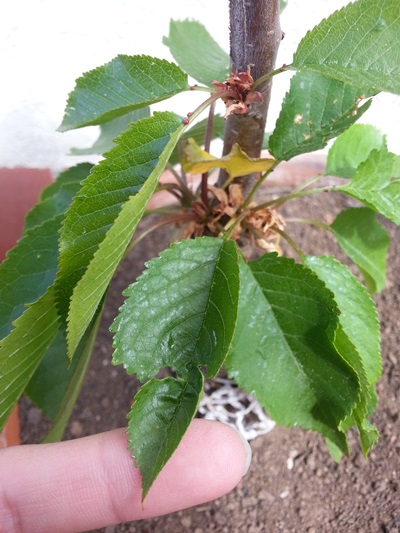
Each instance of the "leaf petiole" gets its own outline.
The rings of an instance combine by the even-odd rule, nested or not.
[[[293,240],[285,231],[279,229],[279,228],[275,227],[274,230],[282,236],[299,257],[302,262],[304,263],[306,258],[306,256]]]
[[[221,98],[225,96],[230,96],[231,93],[229,91],[221,92],[212,92],[209,88],[207,91],[211,93],[211,96],[196,108],[193,112],[189,114],[187,119],[185,119],[184,124],[187,126],[191,124],[202,112],[214,102]]]
[[[231,218],[228,222],[223,229],[223,231],[220,236],[225,240],[229,240],[233,234],[236,228],[242,221],[247,215],[247,211],[242,211],[239,216]]]
[[[302,191],[314,183],[325,177],[323,174],[319,174],[317,175],[312,177],[306,181],[301,185],[300,185],[294,189],[294,192],[298,192]]]
[[[265,173],[261,175],[258,181],[257,181],[244,202],[241,208],[243,210],[247,208],[258,190],[268,176],[280,162],[276,161]]]
[[[267,81],[276,75],[286,71],[286,70],[291,69],[292,65],[287,65],[285,64],[280,67],[272,71],[257,79],[254,83],[252,87],[252,90],[254,90],[261,85],[266,81]]]
[[[288,194],[276,199],[268,201],[253,208],[253,211],[257,211],[271,206],[279,206],[291,199],[298,198],[309,195],[322,193],[325,192],[329,192],[336,189],[336,186],[329,186],[327,187],[322,187],[314,189],[305,190],[301,190]]]
[[[190,86],[189,90],[194,91],[199,91],[203,92],[214,93],[215,91],[215,89],[210,87],[205,86],[193,85],[194,86]]]
[[[285,222],[290,223],[296,223],[307,224],[315,226],[328,231],[332,232],[332,228],[328,225],[316,220],[299,218],[285,218]]]
[[[182,222],[192,220],[192,215],[187,213],[182,213],[175,216],[170,216],[159,221],[145,230],[127,246],[125,252],[121,261],[122,262],[138,243],[142,241],[148,235],[159,228],[169,224]],[[161,209],[157,211],[152,209],[151,214],[161,213]]]

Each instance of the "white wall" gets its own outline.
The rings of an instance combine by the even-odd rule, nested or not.
[[[162,36],[168,34],[169,19],[194,18],[204,23],[216,40],[228,51],[228,0],[112,0],[71,0],[64,2],[53,0],[15,0],[0,3],[0,55],[1,77],[0,102],[0,166],[49,167],[55,172],[89,157],[72,157],[67,155],[72,146],[85,147],[90,145],[97,136],[99,128],[93,127],[61,134],[55,131],[61,121],[68,92],[74,87],[74,81],[83,72],[107,62],[119,53],[136,54],[144,53],[170,59],[168,50],[161,42]],[[282,16],[281,25],[286,34],[281,46],[277,64],[288,63],[302,35],[335,9],[347,4],[347,0],[288,0],[288,6]],[[378,96],[362,121],[372,123],[387,133],[390,149],[400,153],[399,121],[400,117],[400,97],[384,94]],[[157,109],[171,109],[178,113],[185,114],[197,105],[193,100],[204,96],[191,93],[157,105]],[[274,83],[273,99],[269,119],[269,129],[273,128],[288,81],[288,73]]]

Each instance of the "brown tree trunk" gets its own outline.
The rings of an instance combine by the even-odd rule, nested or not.
[[[279,18],[280,12],[280,0],[230,0],[230,40],[231,72],[246,72],[250,65],[252,78],[256,80],[274,69],[276,57],[282,35]],[[223,155],[228,154],[236,142],[249,157],[259,157],[261,152],[267,114],[270,98],[271,80],[256,88],[263,93],[263,103],[254,102],[250,105],[251,109],[246,115],[230,115],[226,121]],[[245,195],[251,189],[257,179],[257,175],[249,175],[241,178]],[[222,172],[219,179],[220,185],[225,181],[226,175]]]

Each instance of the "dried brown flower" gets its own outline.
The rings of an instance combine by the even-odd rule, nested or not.
[[[250,90],[254,82],[254,81],[250,73],[250,67],[248,67],[247,72],[241,72],[231,73],[231,76],[224,82],[213,81],[212,84],[217,89],[217,93],[221,93],[221,98],[224,102],[226,106],[226,111],[225,118],[232,114],[246,114],[250,111],[249,104],[256,102],[263,102],[263,95],[259,92]]]

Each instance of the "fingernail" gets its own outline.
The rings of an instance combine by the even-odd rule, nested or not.
[[[245,465],[242,477],[244,477],[247,473],[250,467],[252,459],[252,450],[250,445],[246,438],[238,431],[237,431],[242,441],[244,447],[245,453],[246,458]]]

